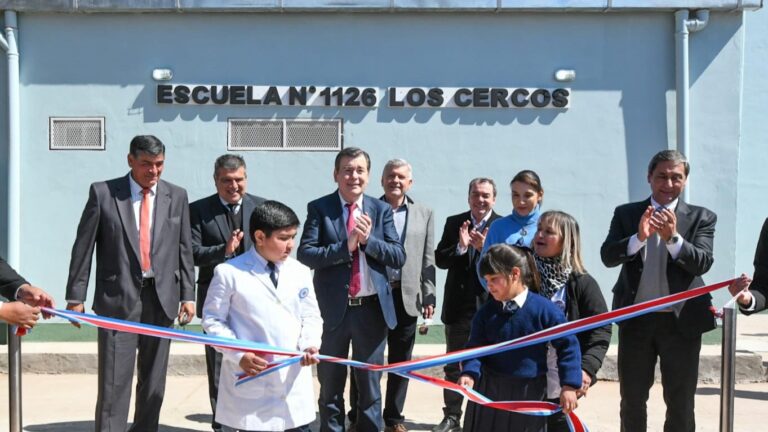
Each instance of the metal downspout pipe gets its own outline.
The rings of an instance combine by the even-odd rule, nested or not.
[[[20,101],[20,86],[17,13],[13,11],[4,11],[4,28],[5,38],[0,38],[0,47],[6,52],[8,71],[8,171],[7,233],[8,245],[6,258],[8,263],[19,269],[20,255],[20,150],[21,146]],[[15,335],[13,326],[8,326],[8,348],[9,364],[8,368],[9,390],[9,432],[22,432],[21,385],[21,339]]]
[[[676,68],[676,124],[677,150],[683,153],[689,161],[691,160],[690,145],[690,115],[689,106],[690,102],[689,81],[689,34],[704,29],[709,22],[709,10],[696,10],[694,19],[689,19],[689,10],[680,10],[675,12]],[[690,184],[683,191],[683,200],[689,203]]]

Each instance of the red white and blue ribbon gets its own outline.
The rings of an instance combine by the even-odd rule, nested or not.
[[[673,305],[714,291],[729,285],[733,279],[714,284],[689,290],[558,325],[520,338],[491,345],[473,348],[387,365],[374,365],[352,360],[317,354],[316,359],[372,371],[395,373],[404,377],[433,385],[459,393],[478,404],[493,408],[530,415],[549,416],[561,410],[557,404],[539,401],[492,401],[472,389],[444,380],[420,374],[413,371],[495,354],[544,342],[630,319],[645,314],[667,308]],[[245,340],[232,339],[186,331],[65,310],[41,308],[46,312],[76,323],[83,323],[100,328],[169,339],[184,342],[203,344],[225,349],[277,356],[264,371],[255,376],[242,375],[236,386],[299,362],[305,353]],[[572,432],[588,431],[586,427],[572,411],[566,416]]]

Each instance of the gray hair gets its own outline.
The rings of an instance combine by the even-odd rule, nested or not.
[[[215,179],[221,169],[228,171],[232,171],[236,170],[240,168],[246,168],[246,163],[242,156],[235,154],[224,154],[216,159],[214,166],[214,177]]]
[[[383,169],[382,174],[383,175],[389,171],[389,170],[399,168],[404,166],[407,167],[410,176],[412,177],[412,167],[406,160],[397,158],[387,161]]]
[[[651,175],[659,163],[668,161],[673,163],[674,165],[683,164],[686,177],[688,177],[690,170],[690,166],[688,160],[683,154],[676,150],[663,150],[654,155],[649,164],[648,169],[648,175]]]
[[[497,195],[497,188],[495,183],[493,179],[489,178],[482,177],[478,177],[471,180],[469,184],[468,194],[471,194],[472,190],[475,185],[483,183],[487,183],[492,186],[493,194],[494,199]]]
[[[153,156],[164,155],[165,151],[165,146],[158,138],[152,135],[137,135],[131,140],[129,150],[130,153],[134,158],[139,157],[139,153],[146,153]]]

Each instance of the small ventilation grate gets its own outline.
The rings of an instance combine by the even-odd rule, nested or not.
[[[105,150],[105,121],[104,117],[73,118],[51,117],[49,123],[49,148],[52,150]]]
[[[324,120],[284,119],[229,119],[228,126],[228,150],[246,151],[251,150],[311,151],[337,151],[341,149],[342,139],[342,119]]]

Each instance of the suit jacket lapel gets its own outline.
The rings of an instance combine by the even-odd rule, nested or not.
[[[115,203],[128,241],[137,258],[141,262],[139,250],[139,234],[136,225],[136,221],[133,209],[130,185],[127,175],[117,189],[115,195]]]
[[[348,238],[347,233],[346,227],[344,219],[344,215],[343,211],[341,207],[342,203],[337,190],[337,192],[333,194],[331,201],[332,208],[329,210],[329,214],[332,219],[334,228],[335,228],[337,236],[340,240],[344,240]]]
[[[152,232],[152,250],[154,251],[157,244],[155,240],[161,238],[163,226],[168,217],[166,217],[169,213],[171,202],[170,192],[164,183],[165,182],[159,181],[157,187],[157,195],[155,198],[155,203],[153,227]]]
[[[221,238],[225,243],[229,240],[231,232],[229,228],[227,217],[227,209],[225,209],[218,195],[214,195],[211,204],[210,209],[214,216],[214,220],[221,234]]]
[[[245,246],[245,250],[249,250],[252,245],[252,240],[250,234],[250,226],[249,228],[250,217],[256,205],[249,195],[245,194],[243,198],[243,202],[241,211],[243,220],[242,219],[242,224],[244,236]]]
[[[688,231],[692,222],[688,216],[690,212],[690,209],[685,202],[680,199],[676,208],[675,213],[677,221],[677,233],[684,237]]]

